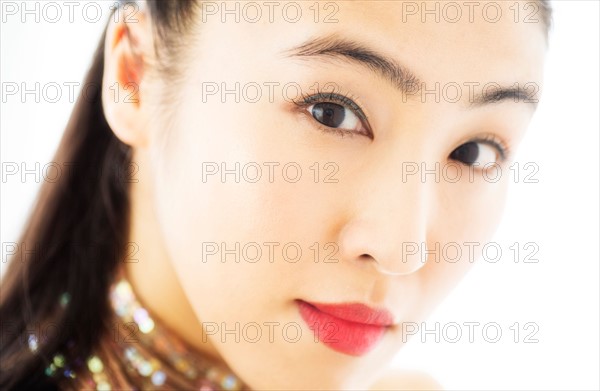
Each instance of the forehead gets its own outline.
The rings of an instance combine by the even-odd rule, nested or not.
[[[419,78],[427,83],[443,82],[496,82],[501,84],[532,83],[541,84],[543,61],[546,48],[545,26],[536,2],[526,1],[415,1],[381,0],[351,1],[304,1],[262,2],[206,3],[199,32],[200,41],[216,50],[220,58],[241,59],[248,63],[267,63],[282,59],[281,53],[311,40],[329,36],[341,37],[366,45],[414,71]]]

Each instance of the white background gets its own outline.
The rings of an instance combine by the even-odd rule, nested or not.
[[[595,1],[553,1],[555,29],[551,33],[543,98],[517,157],[518,162],[536,162],[538,183],[514,183],[511,188],[505,216],[495,240],[502,245],[503,257],[498,263],[478,262],[472,271],[431,316],[426,325],[431,331],[439,321],[439,335],[450,322],[480,322],[475,328],[473,343],[469,343],[466,326],[459,342],[435,341],[435,334],[418,333],[397,357],[394,366],[423,370],[431,374],[448,389],[596,389],[600,389],[599,366],[599,103],[599,3]],[[23,25],[17,16],[7,17],[1,28],[1,82],[51,83],[82,82],[107,17],[93,24],[81,18],[81,6],[72,24],[65,15],[58,23],[34,22],[32,16]],[[1,104],[1,162],[25,162],[28,169],[51,160],[73,106],[66,95],[56,103],[37,103],[29,95],[25,104],[13,97]],[[16,241],[39,185],[30,174],[24,184],[19,180],[3,180],[1,192],[1,243]],[[482,325],[494,322],[504,333],[497,343],[487,342],[482,333]],[[523,246],[532,241],[540,248],[535,257],[539,262],[528,264],[521,262],[528,252]],[[535,343],[523,342],[533,329],[523,327],[528,321],[536,325]],[[518,263],[513,262],[515,255],[508,247],[516,241],[521,250]],[[446,328],[448,338],[454,337],[455,329]],[[519,331],[516,343],[513,325],[517,322]],[[106,2],[103,11],[105,16],[111,2]],[[4,248],[1,267],[6,267]],[[90,9],[87,16],[94,18],[94,11]],[[491,328],[487,338],[495,337]]]

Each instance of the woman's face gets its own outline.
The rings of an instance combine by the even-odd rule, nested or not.
[[[150,121],[154,199],[166,249],[183,288],[211,343],[236,373],[254,388],[365,388],[406,342],[405,322],[420,322],[471,267],[499,223],[509,177],[510,153],[504,161],[502,146],[518,146],[536,106],[525,99],[528,93],[539,97],[546,44],[543,24],[518,21],[506,2],[459,7],[463,15],[455,24],[456,11],[442,3],[427,3],[428,10],[438,9],[439,21],[418,2],[383,1],[373,2],[346,1],[331,3],[240,3],[229,15],[222,3],[209,3],[185,51],[184,79],[170,95],[154,94],[155,103],[172,105],[169,119],[163,111]],[[361,317],[355,308],[317,308],[302,303],[357,304],[387,310],[392,317],[366,315],[352,323],[339,318]],[[521,87],[523,95],[498,90]],[[256,5],[263,14],[259,21],[250,23],[257,16]],[[325,314],[338,311],[336,318]]]

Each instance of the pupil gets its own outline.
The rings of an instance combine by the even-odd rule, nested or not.
[[[479,150],[477,142],[469,142],[462,145],[456,149],[452,152],[451,157],[453,160],[457,160],[469,165],[472,165],[477,159],[479,154]]]
[[[340,105],[332,103],[319,103],[314,105],[312,112],[315,119],[324,125],[329,127],[336,128],[340,126],[343,122],[345,117],[344,107]]]

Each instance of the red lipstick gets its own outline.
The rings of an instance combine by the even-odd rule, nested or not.
[[[315,341],[319,341],[336,351],[350,355],[359,356],[367,353],[380,341],[388,327],[393,325],[393,316],[388,310],[373,309],[366,305],[358,303],[327,304],[319,303],[309,303],[298,299],[300,314],[314,334]]]

